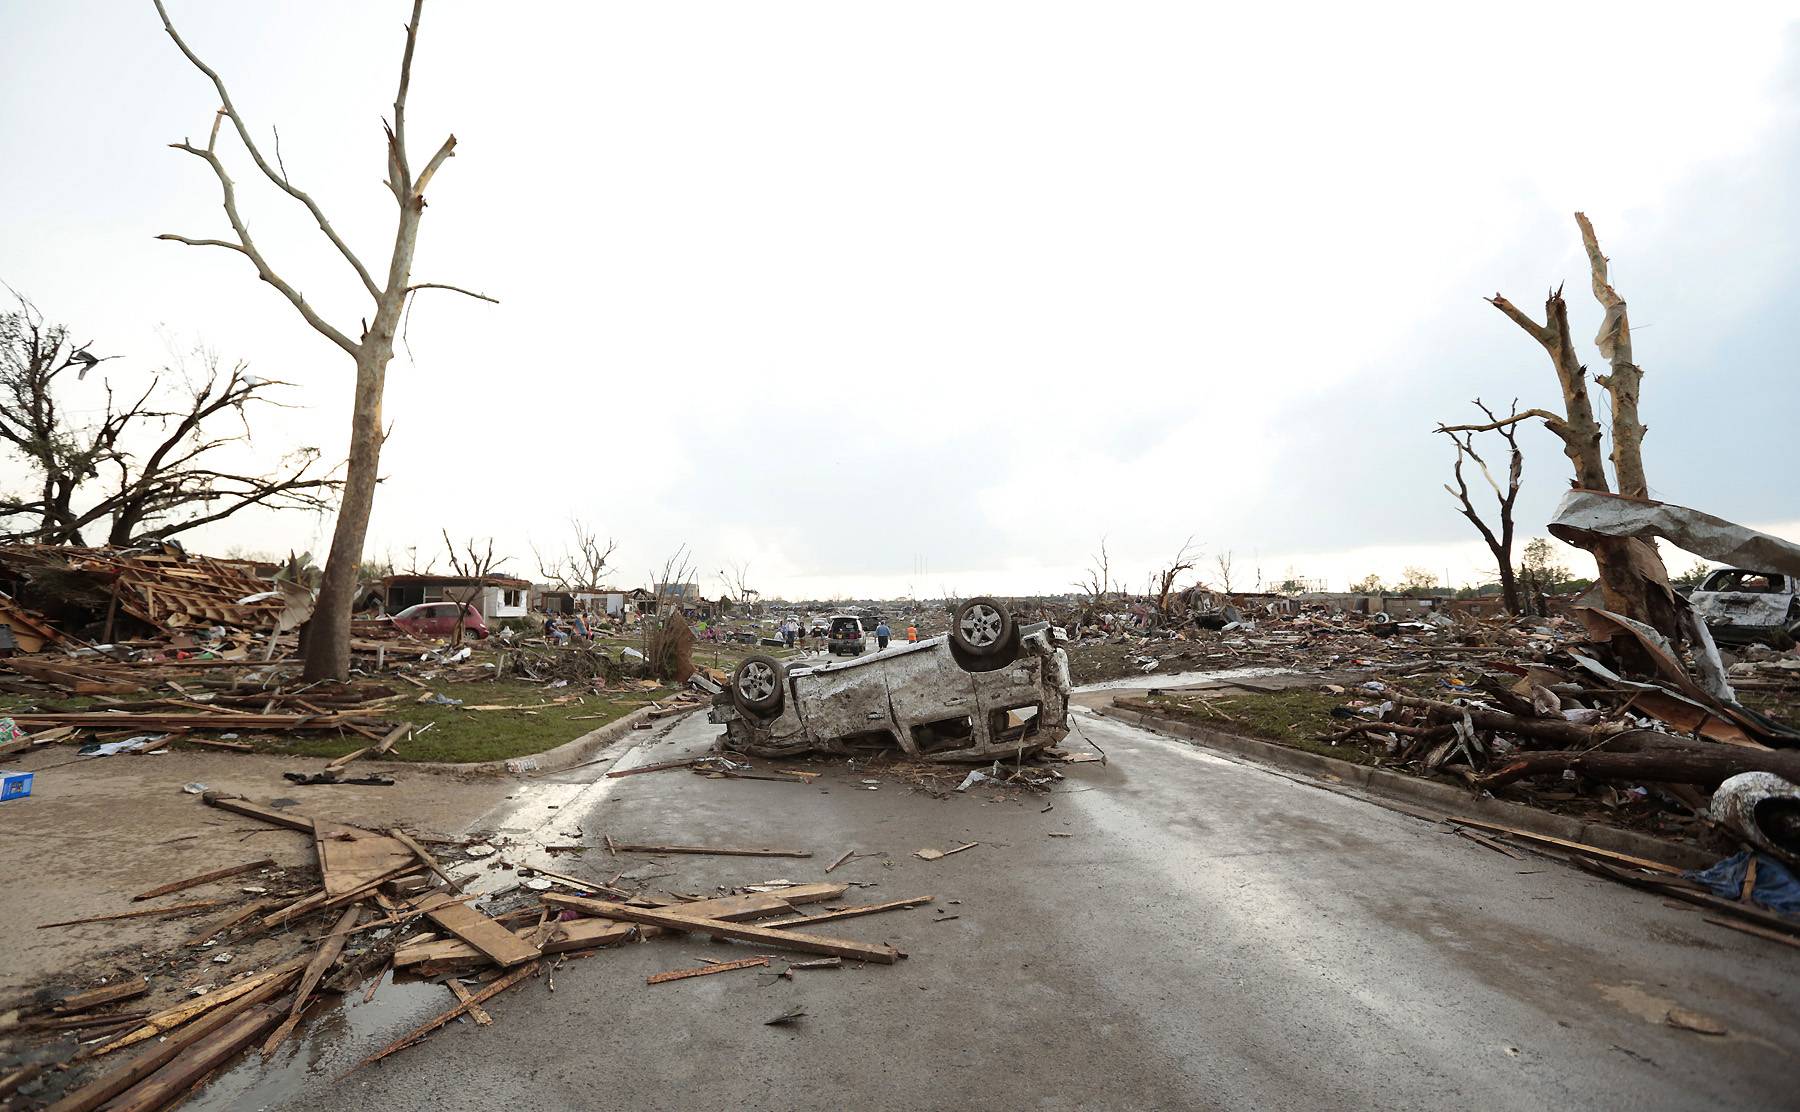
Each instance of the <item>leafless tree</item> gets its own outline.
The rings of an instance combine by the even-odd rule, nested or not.
[[[602,541],[597,533],[576,517],[571,520],[572,540],[561,557],[549,560],[533,546],[533,552],[544,579],[564,592],[597,592],[606,586],[606,575],[610,568],[610,559],[616,548],[616,542],[609,537]]]
[[[232,237],[224,240],[167,234],[157,237],[193,246],[217,247],[245,256],[260,278],[279,292],[309,326],[342,350],[353,362],[356,370],[348,464],[335,529],[306,648],[304,674],[306,680],[348,679],[350,663],[350,624],[356,577],[372,509],[383,437],[381,411],[386,372],[408,298],[421,289],[446,289],[491,302],[489,296],[445,283],[412,281],[412,267],[428,184],[457,147],[454,135],[447,137],[415,175],[406,148],[406,107],[423,1],[414,0],[405,36],[392,119],[384,123],[387,151],[386,183],[398,209],[384,281],[380,283],[335,229],[317,202],[291,182],[278,154],[271,165],[232,100],[221,76],[192,50],[175,29],[161,0],[153,0],[166,32],[187,60],[210,80],[221,101],[203,148],[185,139],[171,146],[204,161],[216,176]],[[299,290],[277,272],[252,237],[218,146],[222,124],[229,121],[254,165],[277,189],[306,208],[326,239],[355,274],[374,309],[355,338],[320,314]]]
[[[1231,550],[1227,549],[1215,556],[1214,562],[1219,574],[1221,582],[1221,589],[1224,594],[1229,595],[1233,593],[1232,581],[1233,559],[1233,554]]]
[[[1508,613],[1519,614],[1523,609],[1512,560],[1514,533],[1514,507],[1521,489],[1523,454],[1517,440],[1517,422],[1504,422],[1478,398],[1472,403],[1488,417],[1488,426],[1504,440],[1508,453],[1508,481],[1503,488],[1473,444],[1476,433],[1465,426],[1448,426],[1440,423],[1437,431],[1450,437],[1458,452],[1453,467],[1454,488],[1446,483],[1445,488],[1458,502],[1462,513],[1478,531],[1497,563],[1503,603]],[[1497,498],[1498,530],[1488,524],[1476,508],[1464,472],[1464,459],[1473,460]],[[1515,398],[1508,418],[1517,416],[1517,402]]]
[[[36,476],[37,492],[23,497],[0,496],[0,536],[52,544],[83,544],[89,532],[104,527],[105,543],[123,546],[141,538],[167,538],[224,519],[253,506],[326,510],[338,482],[315,472],[319,454],[313,448],[291,453],[266,474],[243,473],[214,463],[219,448],[250,441],[249,408],[259,405],[287,408],[270,394],[290,384],[251,376],[241,362],[222,372],[216,355],[201,351],[207,369],[200,379],[183,372],[181,385],[165,384],[164,371],[120,401],[111,375],[100,386],[106,398],[99,421],[78,422],[79,406],[64,405],[72,368],[77,382],[104,360],[69,342],[67,328],[48,322],[30,301],[20,295],[17,310],[0,315],[0,441]],[[235,420],[236,429],[223,431],[220,424]]]
[[[1154,589],[1155,604],[1158,614],[1166,616],[1169,610],[1171,593],[1178,578],[1182,573],[1193,569],[1197,556],[1191,553],[1193,538],[1189,536],[1178,551],[1170,565],[1158,571],[1155,575],[1151,585]]]
[[[1537,417],[1561,439],[1574,471],[1575,487],[1605,493],[1611,492],[1601,447],[1602,434],[1586,386],[1586,368],[1575,353],[1566,304],[1559,286],[1547,296],[1544,323],[1539,323],[1498,294],[1488,300],[1544,348],[1549,355],[1563,394],[1563,414],[1533,408],[1482,426],[1467,426],[1456,431],[1485,431]],[[1614,469],[1620,495],[1648,497],[1641,443],[1646,432],[1637,415],[1642,372],[1634,363],[1625,301],[1609,283],[1607,259],[1601,252],[1593,228],[1583,213],[1574,214],[1589,258],[1592,287],[1606,314],[1596,344],[1611,364],[1612,374],[1595,379],[1610,394]],[[1633,538],[1596,537],[1585,544],[1596,560],[1606,607],[1650,624],[1679,644],[1687,635],[1667,584],[1667,571],[1653,544]]]
[[[692,652],[695,639],[683,613],[684,596],[681,588],[692,580],[695,571],[692,554],[684,543],[665,561],[660,574],[652,572],[656,611],[645,618],[645,657],[655,678],[684,682],[693,673]]]
[[[718,573],[727,589],[738,602],[744,606],[747,614],[755,615],[759,608],[758,599],[761,592],[748,586],[748,562],[732,563]]]
[[[1113,590],[1110,560],[1104,536],[1101,538],[1098,552],[1092,556],[1092,562],[1085,579],[1075,584],[1076,589],[1089,598],[1087,608],[1090,613],[1097,612]]]
[[[446,597],[457,605],[457,621],[452,640],[453,645],[463,642],[468,608],[477,604],[490,584],[489,580],[510,557],[495,557],[492,537],[486,540],[485,547],[478,549],[475,539],[466,540],[460,552],[445,530],[442,534],[452,574],[470,582],[443,589]]]

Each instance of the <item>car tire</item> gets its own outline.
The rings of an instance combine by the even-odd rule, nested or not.
[[[1010,611],[998,600],[984,596],[967,600],[959,605],[953,616],[950,628],[951,640],[964,655],[975,658],[984,658],[1001,654],[1014,642],[1016,629]]]
[[[733,700],[740,709],[760,714],[771,714],[782,706],[785,670],[780,661],[765,655],[753,655],[742,662],[733,674],[731,686]]]

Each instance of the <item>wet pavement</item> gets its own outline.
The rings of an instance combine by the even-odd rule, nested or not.
[[[1532,856],[1517,862],[1425,822],[1081,711],[1076,720],[1109,761],[1068,766],[1058,792],[993,801],[980,791],[939,800],[888,777],[869,791],[862,774],[835,761],[815,784],[706,779],[680,770],[606,780],[604,771],[700,752],[716,731],[698,714],[664,727],[609,761],[531,782],[479,826],[499,829],[505,858],[595,880],[632,868],[658,889],[695,893],[771,879],[854,881],[849,904],[936,895],[930,906],[829,924],[822,933],[895,944],[911,955],[899,965],[795,973],[792,981],[746,971],[646,987],[646,974],[758,953],[756,948],[670,937],[599,952],[492,999],[493,1027],[457,1024],[378,1065],[341,1077],[359,1059],[453,1002],[441,985],[384,985],[374,999],[325,1010],[269,1064],[242,1062],[196,1098],[198,1108],[562,1109],[615,1105],[659,1109],[1495,1108],[1791,1108],[1800,951],[1705,924],[1700,914]],[[552,859],[534,846],[575,842],[600,848],[607,834],[621,841],[775,845],[811,850],[811,859],[608,856],[603,848]],[[1719,1038],[1667,1026],[1671,1006],[1720,1018],[1731,1032]],[[932,863],[911,854],[969,842],[980,846]],[[792,1027],[764,1023],[794,1005],[808,1014]],[[825,877],[824,868],[848,848],[868,852]],[[483,884],[511,883],[505,870],[486,870]]]

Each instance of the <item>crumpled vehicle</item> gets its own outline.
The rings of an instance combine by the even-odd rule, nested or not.
[[[786,757],[808,752],[866,756],[885,751],[933,761],[989,761],[1026,755],[1060,742],[1068,734],[1069,666],[1062,633],[1043,622],[1020,627],[1005,605],[983,596],[963,602],[954,612],[950,633],[850,660],[790,669],[770,656],[746,658],[711,705],[709,720],[724,726],[723,744],[732,750],[765,757]]]
[[[1797,594],[1795,578],[1784,574],[1725,567],[1713,572],[1689,594],[1689,602],[1697,616],[1706,623],[1715,641],[1735,643],[1774,642],[1800,635],[1800,598]]]

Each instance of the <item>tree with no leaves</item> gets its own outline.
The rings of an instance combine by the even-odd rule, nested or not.
[[[1191,554],[1193,537],[1189,536],[1183,544],[1168,567],[1158,570],[1151,585],[1155,588],[1155,603],[1158,614],[1167,616],[1170,606],[1170,598],[1175,582],[1182,573],[1193,569],[1198,554]]]
[[[605,577],[611,567],[609,562],[617,543],[610,537],[602,541],[597,533],[577,518],[570,521],[573,540],[562,557],[549,559],[533,548],[541,575],[560,590],[571,593],[597,593],[606,586]]]
[[[270,394],[290,384],[252,376],[242,361],[223,372],[216,356],[204,350],[205,378],[182,373],[183,385],[165,387],[164,374],[153,374],[140,392],[135,384],[123,402],[114,394],[114,375],[99,384],[106,397],[99,421],[78,423],[79,407],[67,405],[70,369],[78,382],[103,361],[69,340],[67,328],[50,322],[22,295],[16,311],[0,314],[0,440],[37,478],[34,496],[0,497],[0,537],[50,544],[84,545],[92,534],[103,531],[105,543],[124,546],[141,539],[171,537],[226,518],[254,506],[324,510],[339,483],[315,472],[319,452],[308,448],[285,455],[273,470],[261,474],[228,468],[217,459],[220,448],[251,441],[249,410],[256,404],[286,408]],[[237,430],[218,428],[235,419]]]
[[[1536,418],[1561,439],[1579,489],[1611,494],[1601,432],[1586,385],[1587,370],[1575,352],[1566,306],[1560,286],[1547,296],[1544,322],[1539,323],[1498,293],[1488,300],[1547,351],[1563,394],[1563,414],[1533,408],[1484,425],[1448,426],[1445,432],[1482,432]],[[1618,495],[1648,498],[1641,443],[1647,431],[1638,413],[1642,371],[1634,362],[1626,303],[1609,282],[1608,258],[1601,252],[1591,223],[1582,212],[1574,215],[1589,259],[1592,290],[1606,313],[1595,344],[1611,366],[1611,375],[1596,376],[1596,383],[1608,391],[1611,403],[1612,461]],[[1688,633],[1672,601],[1666,569],[1653,544],[1633,538],[1598,537],[1588,546],[1598,565],[1606,608],[1650,624],[1679,645]]]
[[[469,583],[444,589],[445,596],[452,602],[457,604],[457,622],[451,643],[459,644],[463,641],[468,609],[479,601],[489,585],[488,580],[510,557],[495,557],[492,537],[486,539],[485,548],[478,549],[473,538],[467,540],[460,552],[445,529],[442,534],[453,576],[469,579]]]
[[[1478,397],[1473,403],[1488,417],[1491,430],[1498,433],[1508,447],[1508,482],[1503,489],[1474,445],[1475,431],[1458,431],[1440,423],[1437,431],[1448,435],[1456,446],[1457,456],[1453,466],[1454,488],[1446,484],[1444,489],[1459,501],[1459,510],[1479,532],[1496,561],[1505,609],[1511,614],[1523,613],[1522,602],[1512,563],[1512,550],[1514,535],[1514,508],[1521,488],[1523,456],[1517,441],[1517,422],[1500,420]],[[1498,531],[1487,523],[1475,506],[1463,470],[1465,459],[1473,460],[1495,495],[1498,509]],[[1515,398],[1509,417],[1517,416],[1517,402]]]
[[[280,161],[278,143],[275,164],[268,161],[231,99],[222,77],[193,51],[176,30],[161,0],[152,0],[166,32],[187,60],[210,80],[221,101],[204,147],[186,140],[170,145],[205,162],[217,179],[232,238],[223,239],[164,234],[159,238],[189,245],[220,248],[244,256],[261,279],[279,292],[310,327],[343,351],[354,363],[356,375],[348,462],[336,525],[307,642],[303,677],[309,681],[348,679],[350,662],[350,621],[358,568],[370,520],[383,438],[381,409],[386,373],[407,299],[421,289],[444,289],[492,302],[492,297],[445,283],[412,281],[412,267],[427,185],[456,149],[455,135],[448,136],[416,174],[409,159],[406,140],[406,106],[423,0],[414,0],[405,38],[392,119],[384,124],[387,149],[386,184],[397,206],[396,225],[384,281],[378,280],[334,228],[314,198],[293,185]],[[323,317],[298,289],[276,271],[253,238],[239,208],[236,189],[219,151],[220,131],[228,121],[251,160],[267,181],[306,209],[326,239],[355,274],[374,307],[355,338]]]

